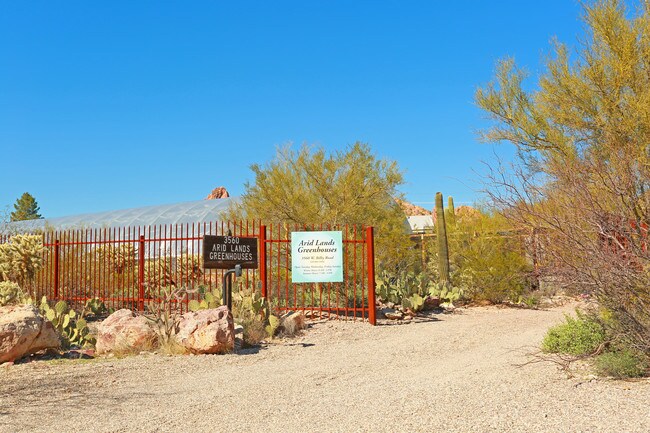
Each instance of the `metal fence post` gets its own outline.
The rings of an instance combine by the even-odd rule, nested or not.
[[[60,242],[57,238],[54,243],[54,298],[57,299],[59,298],[59,271],[60,249]]]
[[[144,284],[145,268],[144,270],[145,262],[144,250],[145,248],[145,236],[141,234],[139,241],[138,271],[138,287],[139,291],[138,296],[138,311],[144,311],[144,299],[145,293],[144,288]]]
[[[373,227],[367,227],[366,230],[367,256],[368,282],[368,317],[370,325],[376,325],[376,305],[375,282],[374,246],[374,231]]]
[[[267,298],[267,271],[266,248],[266,225],[260,225],[259,240],[260,243],[259,248],[260,275],[262,297]]]

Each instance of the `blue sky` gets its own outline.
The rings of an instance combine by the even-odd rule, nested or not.
[[[0,209],[12,205],[25,190],[35,196],[45,217],[202,199],[214,187],[224,185],[234,196],[243,193],[245,181],[252,179],[250,164],[270,161],[278,145],[310,143],[335,151],[357,141],[368,142],[379,157],[396,160],[405,173],[406,184],[401,188],[409,201],[430,207],[436,190],[455,197],[456,204],[480,200],[479,174],[484,171],[482,161],[492,161],[494,151],[507,157],[513,152],[506,145],[494,147],[478,142],[476,131],[487,124],[483,113],[473,105],[474,90],[492,79],[496,60],[511,55],[535,76],[554,36],[573,45],[583,30],[580,5],[574,0],[474,2],[424,1],[107,1],[0,1]]]

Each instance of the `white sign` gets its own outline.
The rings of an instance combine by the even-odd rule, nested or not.
[[[291,237],[292,265],[292,282],[296,283],[315,282],[343,282],[343,244],[341,231],[314,231],[310,232],[292,232]]]

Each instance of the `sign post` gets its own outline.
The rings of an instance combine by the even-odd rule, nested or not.
[[[222,295],[224,305],[227,305],[228,309],[232,311],[232,276],[234,275],[238,277],[242,275],[242,269],[255,269],[258,267],[257,238],[253,237],[223,236],[204,235],[203,240],[203,265],[205,269],[227,269],[223,276]]]

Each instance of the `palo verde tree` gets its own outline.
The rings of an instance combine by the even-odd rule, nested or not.
[[[328,153],[322,148],[313,148],[303,144],[297,151],[288,146],[279,148],[274,159],[264,165],[255,164],[251,166],[256,179],[251,183],[247,183],[238,209],[233,210],[238,216],[243,214],[269,222],[280,222],[294,224],[371,225],[376,228],[377,255],[380,265],[391,267],[403,265],[408,254],[412,255],[410,242],[405,234],[405,216],[395,199],[402,197],[396,188],[404,181],[396,162],[378,159],[368,145],[357,142],[344,150]]]
[[[11,212],[10,221],[17,221],[37,219],[41,219],[42,217],[39,213],[40,209],[34,197],[30,193],[25,192],[16,202],[14,206],[15,211]]]
[[[583,18],[586,25],[586,35],[574,52],[562,43],[555,42],[545,69],[533,91],[524,86],[526,75],[511,59],[499,63],[495,81],[478,90],[475,101],[494,119],[493,127],[484,133],[484,139],[495,142],[508,141],[518,148],[518,157],[509,170],[494,170],[489,193],[507,216],[514,219],[520,228],[530,228],[543,245],[541,249],[540,273],[552,276],[554,281],[594,293],[611,314],[613,323],[633,347],[650,353],[650,257],[648,229],[650,222],[650,3],[645,2],[632,12],[619,0],[602,0],[585,6]]]

